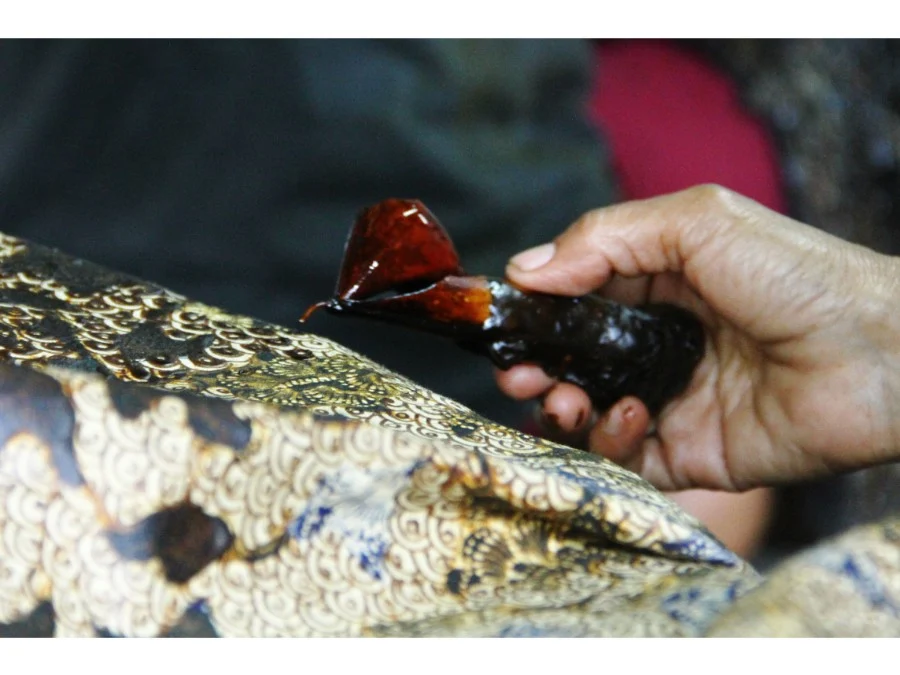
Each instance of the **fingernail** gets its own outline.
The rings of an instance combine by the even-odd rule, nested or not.
[[[516,267],[522,271],[533,271],[541,267],[550,261],[554,257],[556,246],[551,242],[540,245],[519,253],[509,260],[509,264]]]

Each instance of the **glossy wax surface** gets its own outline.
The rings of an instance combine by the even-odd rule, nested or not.
[[[501,280],[491,280],[492,303],[491,316],[485,327],[486,341],[490,343],[489,355],[498,367],[507,368],[518,363],[529,362],[539,364],[549,375],[583,388],[598,409],[605,410],[625,395],[637,396],[654,415],[672,398],[684,390],[703,354],[704,336],[702,325],[691,313],[672,305],[648,305],[636,308],[616,303],[596,295],[567,297],[525,292]]]

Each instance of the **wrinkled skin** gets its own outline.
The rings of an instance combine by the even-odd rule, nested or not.
[[[707,488],[733,490],[805,480],[896,459],[900,441],[900,349],[896,338],[900,328],[895,307],[900,276],[896,259],[847,242],[773,212],[745,198],[715,186],[704,186],[665,196],[589,212],[552,243],[515,260],[506,270],[512,282],[534,291],[573,295],[599,290],[606,296],[625,303],[674,302],[697,314],[709,335],[707,351],[688,390],[659,415],[655,434],[628,445],[609,443],[602,419],[590,432],[592,448],[637,472],[662,489]],[[515,397],[549,394],[546,400],[560,419],[574,419],[591,406],[587,396],[570,387],[553,396],[554,380],[536,370],[524,371],[499,375],[501,387]]]

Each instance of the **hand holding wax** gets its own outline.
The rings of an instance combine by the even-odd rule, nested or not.
[[[435,216],[419,201],[391,199],[362,210],[348,239],[335,297],[309,308],[302,321],[319,307],[336,314],[363,316],[449,337],[468,350],[485,355],[502,370],[521,363],[534,363],[559,381],[570,382],[586,390],[596,408],[604,410],[626,395],[638,397],[654,415],[687,386],[704,349],[704,332],[698,320],[688,312],[671,304],[650,304],[636,309],[592,294],[574,297],[526,291],[502,279],[466,275],[450,238]]]

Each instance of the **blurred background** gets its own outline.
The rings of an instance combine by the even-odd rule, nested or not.
[[[468,272],[501,275],[508,256],[553,237],[585,211],[620,200],[647,197],[705,182],[719,183],[810,224],[884,252],[898,254],[895,222],[900,198],[900,42],[879,40],[599,41],[550,40],[54,41],[0,41],[0,229],[153,281],[204,302],[292,327],[307,306],[332,294],[347,234],[358,209],[388,197],[420,198],[448,228]],[[696,510],[720,535],[763,567],[784,553],[900,507],[900,471],[889,466],[780,492],[749,508],[740,499],[716,494]],[[437,338],[319,314],[306,327],[342,343],[502,423],[539,433],[529,406],[505,400],[495,388],[488,364]],[[729,540],[729,528],[748,525],[740,541]]]

